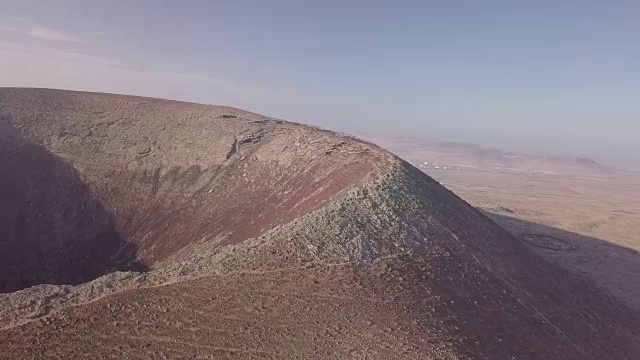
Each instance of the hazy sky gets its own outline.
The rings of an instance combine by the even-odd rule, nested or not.
[[[412,135],[425,138],[476,142],[509,150],[532,150],[590,156],[605,162],[640,167],[640,1],[515,1],[273,1],[194,1],[0,0],[0,86],[35,86],[136,94],[235,106],[272,116],[343,130]]]

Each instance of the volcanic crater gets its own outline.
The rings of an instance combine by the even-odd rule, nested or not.
[[[271,118],[233,108],[140,97],[44,89],[0,88],[0,293],[0,359],[133,358],[263,358],[542,359],[634,359],[640,351],[637,314],[588,282],[542,259],[504,229],[419,170],[381,148],[346,135]]]
[[[371,176],[384,156],[381,152],[312,127],[289,124],[232,108],[208,106],[145,98],[59,92],[48,90],[33,91],[13,89],[0,93],[0,198],[0,231],[3,235],[0,257],[0,292],[10,292],[41,283],[79,284],[116,270],[147,270],[189,244],[206,241],[217,247],[240,243],[315,209],[345,189]]]

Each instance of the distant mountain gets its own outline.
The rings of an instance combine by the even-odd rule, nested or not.
[[[471,168],[479,167],[518,171],[551,173],[575,175],[615,175],[629,172],[607,166],[588,158],[540,154],[528,152],[502,151],[498,149],[464,142],[445,142],[431,141],[405,136],[392,136],[361,134],[356,135],[362,138],[377,143],[407,160],[417,164],[432,163]]]

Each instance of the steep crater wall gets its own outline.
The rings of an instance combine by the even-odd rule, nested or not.
[[[136,246],[122,238],[116,230],[114,217],[90,192],[77,173],[68,163],[40,146],[26,142],[16,135],[14,130],[3,123],[0,130],[0,208],[0,292],[9,292],[40,283],[81,283],[115,270],[144,270],[144,266],[135,259]]]
[[[240,243],[319,207],[345,190],[374,176],[389,158],[375,147],[311,127],[287,123],[231,108],[200,105],[144,98],[50,90],[0,89],[0,174],[0,190],[5,200],[0,207],[0,291],[7,292],[42,283],[77,284],[116,270],[145,270],[189,244],[204,243],[213,248]]]

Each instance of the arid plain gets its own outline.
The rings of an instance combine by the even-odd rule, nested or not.
[[[486,214],[549,261],[561,265],[597,286],[605,289],[632,309],[637,317],[640,312],[640,198],[640,173],[609,167],[588,159],[502,151],[466,143],[431,142],[414,138],[359,134],[364,138],[380,144],[416,166]]]

